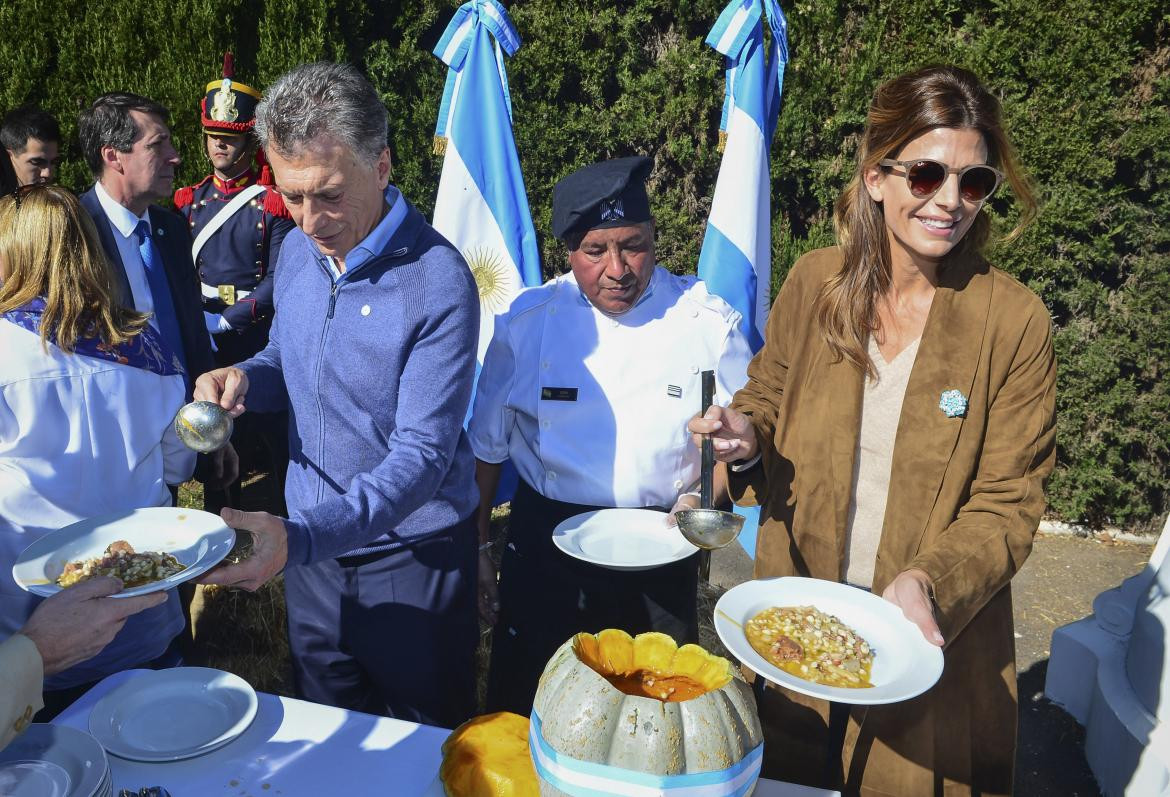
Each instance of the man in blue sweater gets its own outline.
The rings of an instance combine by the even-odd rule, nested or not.
[[[203,582],[254,589],[283,570],[297,694],[313,701],[450,728],[468,717],[474,709],[474,679],[476,550],[474,460],[462,426],[474,380],[479,305],[474,281],[462,257],[389,182],[386,111],[371,84],[350,66],[320,63],[297,67],[273,83],[256,110],[256,132],[273,170],[276,186],[297,226],[284,240],[276,270],[274,319],[268,347],[236,367],[218,369],[199,377],[196,397],[216,401],[231,412],[289,410],[290,460],[286,488],[289,518],[224,509],[225,522],[253,533],[255,547],[249,560],[210,572]]]

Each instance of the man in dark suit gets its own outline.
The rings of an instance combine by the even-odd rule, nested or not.
[[[177,214],[152,203],[171,196],[175,169],[180,161],[167,126],[168,109],[136,94],[119,92],[102,95],[80,115],[79,130],[83,153],[97,183],[79,199],[94,221],[104,249],[113,266],[120,302],[141,312],[153,312],[151,322],[179,354],[186,367],[189,399],[197,376],[216,367],[202,313],[202,300],[197,276],[191,258],[191,240],[186,221]],[[232,481],[237,467],[235,451],[229,446],[201,460],[197,476],[208,485]]]

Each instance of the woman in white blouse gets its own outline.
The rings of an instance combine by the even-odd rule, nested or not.
[[[73,195],[62,187],[28,186],[0,201],[0,400],[0,642],[23,627],[40,599],[21,590],[12,579],[11,566],[21,551],[43,535],[81,519],[130,509],[171,504],[169,486],[191,478],[195,455],[178,442],[171,423],[185,396],[183,367],[146,316],[116,305],[113,278],[93,224]],[[184,625],[177,597],[172,591],[166,603],[133,616],[111,644],[99,654],[46,680],[45,704],[50,714],[65,706],[88,685],[116,671],[158,662]]]

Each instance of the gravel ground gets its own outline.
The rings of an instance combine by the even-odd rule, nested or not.
[[[1111,537],[1096,538],[1038,534],[1032,554],[1013,581],[1013,590],[1020,708],[1016,784],[1016,794],[1022,797],[1094,797],[1100,793],[1086,762],[1083,750],[1084,731],[1069,715],[1042,696],[1052,634],[1056,628],[1091,614],[1094,597],[1140,571],[1146,563],[1154,545],[1114,541]],[[741,549],[734,547],[716,552],[712,562],[712,581],[718,593],[751,577],[751,561]]]

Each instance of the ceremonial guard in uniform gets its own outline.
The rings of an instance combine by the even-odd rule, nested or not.
[[[478,383],[469,435],[476,458],[481,500],[479,522],[481,543],[487,540],[490,505],[502,461],[511,458],[521,478],[511,509],[508,543],[503,553],[499,581],[499,618],[494,632],[487,708],[528,714],[541,671],[557,647],[577,632],[616,627],[634,634],[652,630],[667,633],[680,643],[697,641],[697,557],[639,572],[617,572],[571,558],[555,547],[551,535],[556,524],[582,512],[613,507],[670,509],[696,505],[701,462],[684,426],[701,408],[701,371],[715,370],[718,403],[725,405],[744,383],[751,349],[737,327],[740,315],[693,277],[676,276],[655,264],[654,227],[644,183],[652,162],[646,157],[632,157],[595,164],[562,179],[553,192],[553,233],[568,246],[571,272],[520,293],[497,322]],[[495,572],[486,556],[481,556],[481,590],[491,592]],[[717,471],[716,494],[726,498],[724,471]]]
[[[255,108],[261,97],[260,92],[235,80],[231,53],[224,58],[222,79],[209,83],[200,104],[205,150],[214,170],[198,184],[177,190],[173,199],[178,210],[187,218],[194,241],[191,253],[202,285],[204,320],[213,340],[218,367],[233,365],[254,355],[266,346],[273,313],[274,272],[283,238],[295,227],[279,193],[270,187],[272,182],[267,166],[256,168],[261,157],[253,134]],[[269,509],[282,514],[284,474],[287,468],[287,418],[285,413],[250,413],[237,421],[233,442],[241,458],[241,478],[255,463],[272,474],[275,482]],[[226,505],[239,507],[239,481],[223,493],[205,493],[205,508],[213,512]]]

